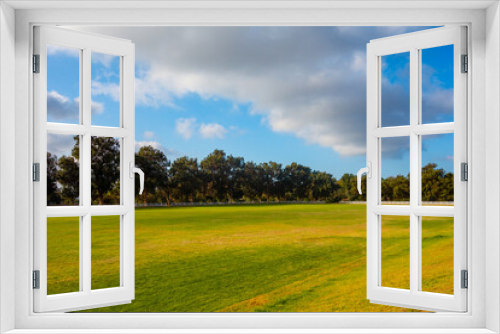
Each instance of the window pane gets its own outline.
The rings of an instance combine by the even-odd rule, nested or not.
[[[454,134],[444,134],[440,135],[422,135],[422,205],[453,205],[454,197]]]
[[[422,124],[432,123],[449,122],[454,122],[454,45],[448,45],[421,50],[422,72],[422,79],[421,83],[422,95]]]
[[[47,218],[47,295],[75,292],[80,291],[79,274],[79,268],[80,264],[79,255],[79,251],[80,217],[57,217],[55,218]]]
[[[381,121],[383,127],[396,126],[410,125],[410,102],[409,85],[410,69],[409,65],[410,55],[408,51],[403,53],[381,56]]]
[[[121,216],[93,216],[91,219],[91,242],[92,280],[91,287],[93,290],[120,286],[120,234]]]
[[[439,293],[454,294],[454,219],[451,217],[421,217],[422,249],[422,291]]]
[[[96,52],[92,52],[91,77],[92,86],[91,93],[92,103],[91,110],[92,108],[91,125],[103,126],[120,127],[120,102],[121,98],[120,79],[121,70],[120,57]]]
[[[409,137],[390,137],[390,138],[381,138],[381,149],[382,153],[381,166],[381,204],[409,204],[410,194],[409,172],[410,170],[409,145]]]
[[[81,137],[77,135],[47,134],[47,206],[56,206],[60,205],[69,206],[79,205],[79,200],[80,196],[79,192],[80,174],[79,151],[78,145]]]
[[[47,122],[78,124],[80,121],[80,50],[71,48],[53,45],[47,45]]]
[[[410,289],[410,216],[381,216],[381,261],[382,265],[381,272],[381,286],[404,289]]]
[[[92,137],[91,141],[92,169],[92,205],[120,205],[120,139],[111,137]]]

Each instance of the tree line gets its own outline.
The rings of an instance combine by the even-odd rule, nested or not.
[[[136,153],[135,158],[136,166],[142,169],[146,175],[143,195],[138,194],[138,178],[136,178],[136,204],[166,204],[189,202],[228,202],[233,203],[249,201],[264,202],[299,201],[323,201],[332,203],[342,201],[365,201],[366,183],[362,182],[363,195],[358,195],[356,175],[347,173],[338,180],[329,173],[313,170],[309,167],[295,162],[285,166],[273,161],[261,163],[245,161],[243,157],[228,155],[222,150],[215,150],[199,162],[196,158],[184,156],[170,161],[162,151],[149,146],[143,146]],[[93,204],[120,204],[120,156],[119,140],[114,138],[92,137],[91,144],[91,192]],[[75,136],[76,143],[69,156],[58,157],[47,152],[47,201],[49,205],[77,205],[79,194],[79,138]],[[431,163],[422,168],[422,201],[453,201],[453,173],[447,173],[442,169],[437,168],[437,164]],[[409,175],[399,175],[383,179],[381,189],[382,201],[409,201]]]

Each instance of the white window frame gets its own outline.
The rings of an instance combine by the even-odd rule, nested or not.
[[[0,262],[1,275],[0,280],[2,330],[16,329],[16,333],[34,332],[38,329],[64,329],[65,334],[82,328],[96,333],[111,329],[147,329],[190,328],[197,332],[247,332],[253,328],[252,332],[338,332],[350,328],[349,333],[392,332],[396,333],[417,332],[405,329],[419,328],[422,333],[450,332],[485,333],[500,331],[500,271],[499,258],[500,230],[498,226],[500,215],[500,179],[498,165],[500,161],[499,111],[500,69],[500,15],[497,2],[450,2],[437,0],[431,3],[407,1],[410,5],[372,1],[368,10],[366,2],[281,2],[224,4],[216,1],[182,4],[175,2],[165,2],[164,9],[124,9],[104,10],[95,7],[118,6],[112,2],[78,2],[79,10],[69,8],[63,9],[39,10],[48,6],[72,6],[58,2],[23,2],[9,1],[1,4],[0,29],[0,68],[5,71],[0,79],[1,112],[0,135],[0,159],[15,158],[15,183],[8,180],[13,167],[0,160],[0,181],[2,185],[0,204],[2,211]],[[468,208],[469,232],[468,267],[470,272],[468,293],[469,307],[467,313],[404,314],[348,314],[344,313],[272,314],[34,314],[31,285],[32,253],[32,184],[30,180],[32,149],[32,77],[30,71],[30,60],[32,41],[32,28],[34,24],[99,25],[324,25],[432,25],[465,24],[469,29],[469,63],[468,121],[470,164],[469,200]],[[12,216],[3,184],[15,185],[15,225],[8,224],[5,219]],[[1,132],[9,125],[15,128],[15,145],[6,142],[8,131]],[[11,60],[13,43],[9,36],[9,30],[15,30],[15,61]],[[14,24],[10,5],[36,9],[16,11]],[[135,7],[160,6],[144,0],[143,6],[135,2]],[[15,99],[6,96],[14,91],[9,84],[15,80]],[[6,284],[15,282],[15,292]],[[15,74],[7,69],[15,63]],[[15,246],[8,238],[15,239]],[[400,9],[389,9],[396,5]]]
[[[34,290],[34,310],[38,312],[69,311],[129,303],[134,299],[135,283],[135,235],[134,180],[130,176],[131,169],[135,164],[135,121],[134,117],[135,103],[134,93],[135,67],[134,44],[126,40],[54,27],[36,26],[34,30],[34,52],[39,55],[39,73],[33,76],[34,92],[34,161],[39,164],[39,180],[33,186],[34,219],[33,223],[34,231],[34,269],[39,271],[39,288]],[[74,48],[80,55],[79,79],[80,83],[80,120],[78,124],[70,124],[47,122],[47,45],[55,45]],[[48,217],[77,217],[79,221],[79,291],[52,295],[47,295],[47,221]],[[47,134],[80,135],[80,161],[79,165],[80,183],[80,205],[72,206],[47,206]],[[119,57],[120,95],[119,125],[115,127],[97,126],[91,124],[91,59],[93,51]],[[96,290],[92,289],[91,258],[92,216],[118,216],[120,221],[119,235],[120,245],[119,286]],[[116,205],[91,205],[91,140],[92,136],[107,137],[118,137],[120,144],[120,203]]]
[[[461,287],[461,270],[467,270],[467,204],[467,182],[461,180],[460,175],[461,163],[467,163],[467,133],[466,129],[467,93],[467,73],[461,73],[461,56],[467,54],[466,29],[463,25],[437,28],[373,40],[367,46],[367,161],[370,175],[367,179],[367,298],[373,303],[428,310],[455,311],[462,312],[467,310],[467,290]],[[422,124],[422,50],[446,45],[453,45],[454,101],[454,121],[445,123]],[[450,217],[454,218],[453,249],[454,268],[453,275],[453,294],[434,293],[422,291],[422,228],[421,221],[423,217]],[[454,206],[422,206],[421,169],[422,135],[454,134],[454,198]],[[383,286],[382,277],[382,216],[395,215],[408,217],[410,246],[409,259],[409,267],[410,285],[409,290]],[[382,89],[381,78],[383,56],[409,52],[409,125],[382,127],[383,110],[381,100]],[[382,158],[382,138],[401,137],[409,139],[410,194],[410,205],[385,205],[381,202]]]

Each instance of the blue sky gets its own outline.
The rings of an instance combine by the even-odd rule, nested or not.
[[[295,161],[339,177],[345,172],[354,173],[365,165],[366,143],[366,44],[372,39],[425,29],[425,27],[92,27],[85,30],[132,40],[136,46],[136,146],[149,144],[164,151],[171,160],[186,155],[200,160],[215,149],[223,149],[229,154],[245,157],[246,161],[263,162],[276,161],[285,165]],[[78,51],[52,47],[48,51],[48,121],[78,123]],[[449,62],[452,46],[423,51],[423,123],[453,121],[453,65]],[[118,126],[119,94],[119,61],[117,57],[92,53],[92,125]],[[408,120],[408,59],[406,55],[394,55],[383,60],[383,125],[403,125]],[[453,140],[447,135],[424,139],[423,163],[433,161],[446,170],[452,170]],[[401,139],[384,146],[384,176],[408,173],[407,140]],[[70,141],[49,137],[49,147],[56,155],[67,154]]]

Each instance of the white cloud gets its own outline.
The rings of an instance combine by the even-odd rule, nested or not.
[[[224,98],[239,104],[250,104],[253,113],[261,116],[273,131],[289,133],[310,143],[328,147],[344,156],[360,155],[366,152],[366,88],[365,59],[366,45],[370,40],[425,28],[397,27],[169,27],[84,27],[83,30],[130,39],[136,44],[138,64],[147,64],[142,68],[136,81],[136,99],[138,103],[154,106],[172,105],[174,100],[191,93],[199,94],[203,98]],[[192,138],[194,122],[183,121],[176,124],[176,130],[186,139]],[[205,125],[205,132],[212,136],[219,136],[223,133]],[[163,36],[162,41],[158,43],[158,36]]]
[[[92,114],[102,114],[104,111],[104,104],[100,102],[92,101],[91,102],[91,110]],[[78,97],[74,99],[75,103],[79,104],[80,98]]]
[[[145,131],[143,135],[144,138],[149,139],[153,138],[154,136],[154,132],[152,131]]]
[[[97,52],[92,52],[91,57],[91,61],[94,63],[99,63],[105,66],[106,67],[110,67],[110,66],[114,59],[119,59],[119,57],[115,55],[111,55]]]
[[[171,85],[165,83],[153,73],[147,69],[143,75],[136,76],[135,83],[135,100],[137,105],[143,105],[157,108],[163,105],[171,107],[175,107],[175,105],[172,101],[175,95],[171,90]]]
[[[150,146],[163,152],[167,155],[167,158],[179,156],[181,155],[177,150],[165,148],[162,144],[156,141],[136,141],[135,144],[135,151],[137,152],[141,149],[139,148],[146,146]]]
[[[102,114],[104,111],[104,107],[103,103],[92,101],[91,104],[91,112],[94,114]]]
[[[185,139],[187,140],[191,138],[195,129],[196,123],[196,118],[180,118],[176,120],[176,124],[175,128],[177,132],[178,133]]]
[[[422,103],[422,118],[424,123],[450,121],[454,111],[454,92],[453,88],[445,88],[443,83],[439,80],[440,76],[436,71],[436,70],[427,65],[424,65],[422,71],[422,86],[423,90]]]
[[[208,124],[201,124],[199,131],[202,137],[205,138],[211,139],[216,138],[222,139],[227,132],[227,130],[221,125],[217,123],[212,123]]]
[[[136,141],[135,144],[135,150],[138,151],[141,147],[146,146],[150,146],[154,148],[155,149],[162,150],[163,152],[164,148],[159,142],[155,141]]]
[[[47,112],[49,120],[58,122],[69,121],[69,120],[78,122],[79,116],[79,102],[78,98],[72,99],[60,94],[55,90],[47,92]]]
[[[366,68],[366,57],[364,53],[362,52],[355,52],[352,57],[351,69],[354,71],[360,71],[365,72]]]
[[[79,97],[72,99],[57,92],[55,90],[47,92],[47,108],[48,120],[56,122],[65,122],[70,121],[78,123],[79,117],[79,109],[80,99]],[[94,114],[102,114],[104,111],[104,105],[99,102],[91,101],[91,112]]]
[[[72,57],[79,57],[80,53],[79,49],[72,48],[59,46],[55,45],[49,45],[51,44],[47,45],[47,54],[48,56],[61,55]]]
[[[168,84],[159,80],[152,72],[148,72],[141,76],[136,76],[135,81],[135,105],[142,105],[157,108],[161,106],[168,106],[173,108],[177,108],[172,101],[175,95],[172,92],[172,87]],[[93,80],[91,84],[92,94],[95,95],[103,95],[108,96],[115,101],[120,101],[120,86],[116,83],[97,80]]]
[[[78,49],[68,47],[64,47],[56,45],[47,45],[47,56],[63,56],[74,57],[76,58],[80,56],[80,50]],[[106,67],[110,67],[111,63],[118,58],[118,56],[100,53],[98,52],[92,52],[91,59],[93,63],[99,63]]]
[[[91,86],[92,95],[106,95],[110,97],[115,101],[120,101],[120,85],[115,83],[104,82],[96,81],[92,81]]]
[[[75,144],[74,136],[70,135],[52,134],[49,133],[47,136],[47,151],[56,156],[60,157],[63,155],[70,156],[73,148]]]

